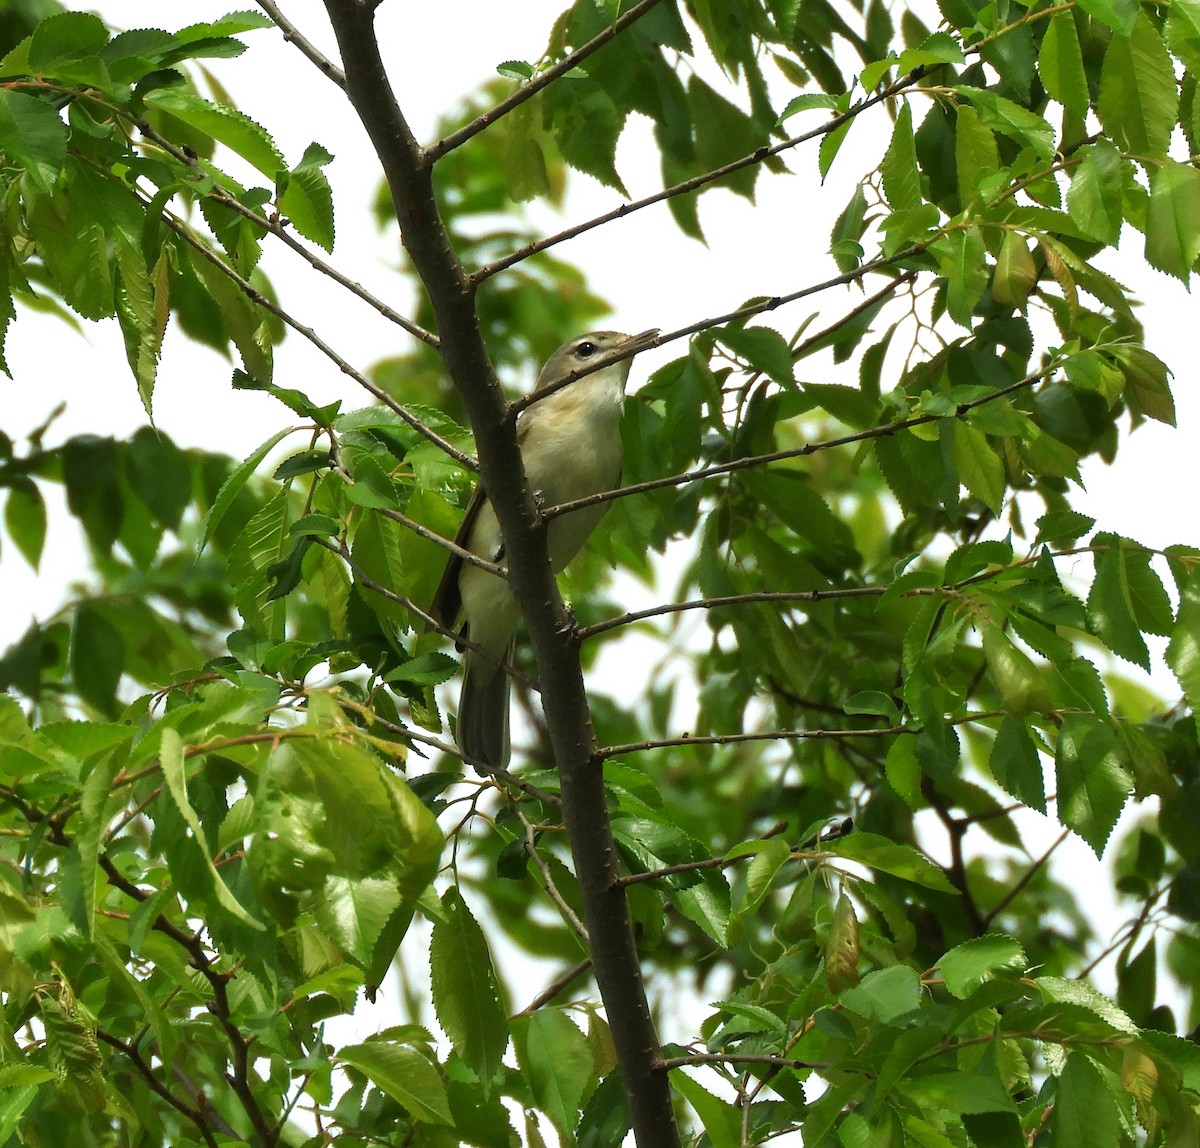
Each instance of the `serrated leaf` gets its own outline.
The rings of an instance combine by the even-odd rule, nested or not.
[[[1179,605],[1165,657],[1168,665],[1179,683],[1193,712],[1200,712],[1200,575],[1194,574],[1182,582],[1179,591]]]
[[[938,260],[938,270],[946,282],[947,309],[951,318],[962,326],[970,328],[974,309],[987,287],[989,278],[985,245],[979,227],[973,226],[964,229],[953,231],[939,239],[931,246]]]
[[[1023,309],[1037,281],[1037,269],[1024,237],[1016,231],[1006,231],[997,259],[993,280],[993,297],[1000,305]]]
[[[1088,843],[1099,858],[1133,788],[1132,779],[1124,767],[1117,739],[1106,720],[1086,715],[1067,714],[1060,729],[1056,753],[1057,799],[1060,820]]]
[[[989,673],[999,692],[1007,712],[1019,718],[1031,713],[1045,713],[1053,709],[1043,670],[1033,664],[1030,658],[1012,642],[998,625],[990,621],[983,621],[980,625],[983,650]]]
[[[1121,1140],[1123,1123],[1119,1109],[1108,1082],[1090,1057],[1079,1050],[1069,1055],[1064,1069],[1058,1080],[1054,1106],[1049,1118],[1056,1144],[1115,1144]]]
[[[20,92],[7,90],[0,91],[0,150],[10,161],[23,165],[44,190],[50,191],[65,161],[68,138],[67,128],[50,102]]]
[[[994,933],[971,939],[953,948],[940,959],[938,964],[948,991],[958,999],[965,999],[1000,970],[1015,972],[1026,968],[1026,957],[1021,944],[1012,937]]]
[[[1067,198],[1068,212],[1085,233],[1106,244],[1115,244],[1120,234],[1124,216],[1123,193],[1123,162],[1121,156],[1108,140],[1102,140],[1081,150],[1079,163],[1073,170]]]
[[[439,1022],[459,1056],[476,1073],[485,1097],[489,1095],[508,1044],[508,1027],[486,939],[455,886],[451,887],[442,897],[443,918],[434,923],[430,945],[430,961],[433,1001]]]
[[[739,1148],[744,1142],[741,1136],[741,1117],[737,1109],[727,1102],[716,1097],[681,1071],[676,1071],[671,1078],[672,1087],[683,1097],[696,1113],[713,1148]]]
[[[889,145],[882,160],[881,171],[883,190],[889,204],[895,211],[919,207],[923,199],[912,125],[911,110],[908,104],[903,103],[896,120]]]
[[[246,115],[230,107],[208,101],[182,87],[158,88],[146,95],[147,102],[170,114],[189,126],[227,147],[273,182],[278,172],[285,167],[283,158],[267,130]]]
[[[992,747],[988,765],[994,779],[1013,797],[1032,808],[1044,813],[1046,809],[1046,801],[1043,769],[1036,747],[1025,722],[1019,718],[1009,715],[1003,719]]]
[[[1165,156],[1178,111],[1178,93],[1172,65],[1160,34],[1146,15],[1139,14],[1131,36],[1114,35],[1104,54],[1096,109],[1106,131],[1125,152],[1145,157]]]
[[[1040,158],[1046,161],[1052,160],[1055,148],[1054,131],[1044,118],[991,90],[963,85],[954,88],[958,95],[968,100],[975,106],[982,124],[990,129],[1033,149]]]
[[[1111,28],[1121,36],[1128,37],[1133,30],[1140,8],[1137,0],[1080,0],[1079,7],[1090,16],[1094,17]]]
[[[1200,172],[1191,166],[1166,159],[1153,171],[1146,227],[1145,256],[1151,265],[1187,283],[1200,252]]]
[[[918,1007],[923,993],[919,975],[907,965],[899,964],[867,973],[858,984],[845,989],[839,994],[839,998],[846,1007],[868,1019],[886,1024]]]
[[[1135,620],[1127,575],[1125,552],[1127,541],[1113,534],[1100,534],[1093,539],[1096,573],[1087,600],[1088,627],[1118,656],[1149,671],[1150,667],[1149,653],[1140,628]]]
[[[299,164],[288,173],[285,191],[277,198],[280,211],[289,218],[299,233],[325,250],[332,252],[335,240],[334,206],[331,187],[323,169],[334,157],[316,142],[308,145]]]
[[[167,727],[162,730],[159,760],[165,784],[170,797],[191,833],[193,841],[203,857],[210,874],[214,896],[218,904],[238,920],[256,930],[264,930],[265,926],[248,912],[231,892],[214,864],[208,849],[206,835],[188,796],[183,744],[179,734],[175,729]]]
[[[765,373],[774,381],[787,388],[795,387],[792,357],[787,343],[779,333],[767,327],[725,327],[714,332],[717,339],[747,361],[754,370]]]
[[[414,1049],[382,1041],[372,1041],[363,1044],[346,1046],[338,1050],[337,1059],[358,1069],[381,1091],[396,1101],[418,1122],[451,1126],[453,1122],[445,1087],[438,1073],[427,1057]]]
[[[998,514],[1003,504],[1006,485],[1003,463],[983,432],[960,419],[947,424],[953,434],[953,458],[960,480],[970,493]]]
[[[222,485],[205,519],[197,547],[197,552],[203,551],[224,516],[261,462],[275,446],[292,432],[290,428],[285,428],[269,438],[232,472]]]
[[[825,851],[831,855],[858,862],[871,868],[937,891],[954,894],[958,892],[946,877],[943,871],[912,846],[897,844],[877,834],[860,832],[854,832],[829,844]]]
[[[1200,4],[1195,0],[1173,0],[1168,10],[1165,28],[1166,41],[1171,51],[1193,75],[1200,73]]]
[[[1090,100],[1083,60],[1074,20],[1070,12],[1060,12],[1051,17],[1038,54],[1038,73],[1048,94],[1076,116],[1083,117],[1087,112]]]

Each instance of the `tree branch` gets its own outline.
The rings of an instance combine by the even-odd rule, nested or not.
[[[558,79],[606,44],[658,4],[662,0],[642,0],[622,14],[614,23],[558,62],[533,77],[501,102],[454,132],[426,148],[423,153],[427,163],[431,164],[448,152],[460,146],[480,132],[526,102],[543,89]]]
[[[680,1144],[667,1076],[658,1066],[658,1040],[651,1017],[623,891],[613,885],[618,872],[601,771],[591,767],[595,743],[577,648],[569,640],[569,622],[549,561],[545,522],[529,489],[516,439],[515,414],[508,408],[484,345],[475,306],[475,291],[455,253],[434,197],[430,156],[420,149],[390,87],[373,26],[373,6],[341,0],[324,0],[346,69],[347,93],[380,158],[406,250],[426,290],[440,336],[445,366],[462,398],[476,436],[481,474],[505,541],[510,586],[525,619],[543,687],[542,698],[561,784],[562,806],[579,884],[597,982],[609,1021],[638,1148],[675,1148]]]
[[[652,750],[690,745],[719,745],[769,741],[875,739],[898,735],[915,735],[921,733],[921,726],[894,725],[885,728],[849,729],[778,730],[707,735],[684,734],[677,737],[647,740],[640,742],[608,746],[598,749],[592,757],[597,763],[615,757]],[[943,719],[946,725],[960,725],[1001,716],[1004,711],[980,711]]]
[[[167,227],[235,283],[250,300],[274,315],[304,338],[338,366],[340,370],[380,401],[411,427],[461,465],[471,470],[477,470],[477,464],[471,456],[461,451],[420,420],[371,379],[355,368],[310,327],[302,323],[260,292],[225,260],[194,234],[188,226],[174,217],[164,213],[163,220]]]
[[[123,1041],[101,1028],[96,1028],[96,1038],[124,1054],[152,1091],[173,1108],[195,1124],[199,1133],[210,1148],[217,1148],[217,1140],[201,1108],[191,1106],[171,1092],[155,1075],[134,1044]]]
[[[208,982],[212,996],[209,1007],[226,1036],[230,1049],[232,1064],[226,1080],[241,1104],[260,1144],[269,1148],[277,1142],[274,1133],[254,1096],[250,1083],[249,1042],[233,1022],[227,987],[231,975],[216,969],[199,935],[180,929],[160,913],[151,926],[168,936],[188,952],[191,963]],[[107,855],[101,854],[98,861],[109,883],[141,904],[151,896],[128,879]],[[61,843],[66,843],[65,834]]]
[[[760,163],[810,140],[826,136],[875,105],[886,101],[915,84],[929,72],[930,68],[920,67],[879,93],[866,98],[849,110],[832,117],[821,126],[773,145],[763,145],[743,157],[635,201],[620,204],[617,208],[529,244],[508,255],[476,269],[471,275],[471,281],[476,284],[532,256],[568,240],[645,208],[694,191],[743,169]]]
[[[904,430],[949,418],[961,417],[973,409],[1034,385],[1052,373],[1059,366],[1056,358],[1043,369],[982,397],[957,404],[952,415],[927,414],[899,420],[840,437],[759,455],[749,456],[623,487],[546,508],[542,512],[547,519],[588,507],[653,490],[683,485],[711,477],[810,455],[833,448],[889,436]],[[664,341],[674,336],[665,336]]]

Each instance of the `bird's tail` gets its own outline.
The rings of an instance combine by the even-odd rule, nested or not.
[[[510,756],[509,708],[510,704],[510,678],[503,668],[473,650],[466,654],[458,711],[456,737],[459,747],[471,763],[484,768],[506,768]],[[504,658],[504,664],[511,664],[513,646],[511,642]]]

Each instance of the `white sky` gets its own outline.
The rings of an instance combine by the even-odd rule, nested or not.
[[[757,207],[719,190],[700,199],[708,246],[681,237],[663,206],[649,209],[559,248],[561,256],[586,269],[591,287],[618,306],[612,325],[631,332],[655,325],[665,330],[733,309],[749,296],[785,293],[836,273],[826,253],[830,228],[865,165],[852,143],[867,126],[855,128],[824,189],[815,173],[815,144],[786,157],[796,176],[760,178]],[[1195,464],[1200,441],[1200,405],[1194,373],[1195,302],[1179,285],[1141,264],[1141,238],[1131,233],[1124,280],[1143,302],[1149,345],[1174,368],[1180,431],[1149,423],[1122,444],[1115,468],[1091,461],[1083,468],[1087,489],[1075,502],[1101,525],[1152,546],[1199,540]],[[248,34],[251,50],[240,60],[211,62],[246,114],[268,125],[292,163],[313,138],[337,156],[328,172],[334,186],[338,233],[334,263],[403,311],[409,295],[393,269],[395,251],[381,244],[368,209],[379,176],[366,140],[340,93],[274,32]],[[429,139],[438,114],[490,76],[501,60],[537,58],[564,0],[532,0],[503,6],[491,0],[447,0],[427,5],[388,0],[380,10],[381,37],[402,106],[420,138]],[[62,400],[69,404],[49,441],[80,433],[125,436],[145,421],[115,321],[89,325],[81,338],[53,320],[23,312],[8,336],[7,353],[14,381],[0,380],[0,428],[17,440]],[[155,402],[156,424],[178,443],[246,455],[289,417],[272,398],[230,390],[230,365],[210,351],[187,345],[173,329],[168,335]],[[301,260],[268,244],[267,267],[287,309],[317,330],[360,369],[406,346],[407,335],[308,270]],[[80,534],[54,509],[41,575],[34,574],[10,545],[0,553],[0,649],[60,604],[66,584],[86,573]],[[293,333],[276,355],[278,383],[300,387],[321,402],[341,396],[347,409],[367,404],[368,398]],[[216,18],[239,5],[230,0],[106,0],[97,7],[117,27],[167,25]],[[646,123],[634,123],[618,165],[635,197],[655,189],[659,177]],[[583,176],[574,176],[564,215],[546,220],[549,231],[610,209],[619,197]],[[333,52],[320,0],[283,0],[284,9],[306,34]],[[815,308],[831,319],[844,311],[849,296],[841,294],[794,305],[764,320],[787,333]],[[1077,841],[1066,860],[1082,888],[1097,862]],[[674,346],[644,355],[634,368],[634,386],[680,349]],[[1159,689],[1176,694],[1173,679],[1160,668],[1153,678]],[[1030,823],[1031,849],[1055,827]]]

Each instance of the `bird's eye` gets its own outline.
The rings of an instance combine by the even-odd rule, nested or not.
[[[596,353],[598,349],[595,343],[586,340],[577,345],[576,354],[581,358],[589,358]]]

